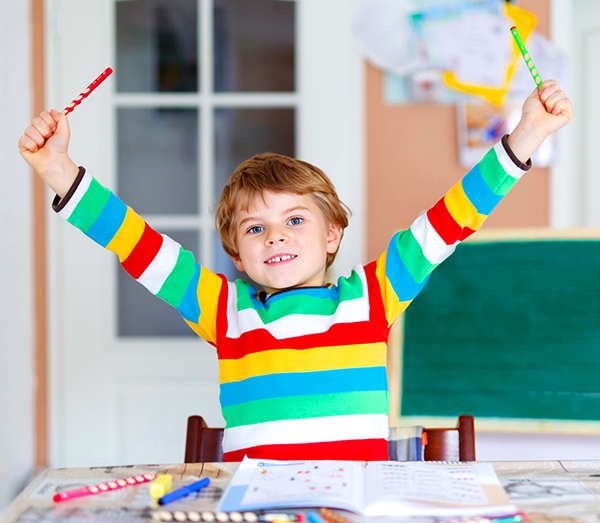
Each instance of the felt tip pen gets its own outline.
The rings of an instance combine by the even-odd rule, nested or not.
[[[309,522],[312,523],[328,523],[319,513],[315,512],[309,512],[306,516]]]
[[[159,499],[158,502],[160,505],[164,505],[198,491],[205,487],[209,485],[211,479],[207,478],[203,478],[203,479],[167,494]]]
[[[154,474],[144,474],[122,479],[113,480],[105,483],[58,493],[52,498],[56,502],[65,501],[77,498],[109,491],[147,482],[152,480],[157,476]]]
[[[537,69],[534,64],[528,51],[518,31],[514,25],[510,30],[521,53],[535,82],[538,89],[540,88],[542,81]]]

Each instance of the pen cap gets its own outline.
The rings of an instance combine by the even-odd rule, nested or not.
[[[172,486],[172,475],[168,474],[163,474],[157,476],[155,480],[151,483],[150,488],[150,493],[151,497],[156,498],[161,498],[171,490]]]

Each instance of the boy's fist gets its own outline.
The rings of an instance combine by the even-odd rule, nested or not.
[[[542,83],[539,90],[536,88],[526,100],[523,107],[523,119],[532,123],[535,127],[537,131],[544,134],[544,138],[564,127],[572,118],[573,111],[571,101],[560,88],[555,80],[547,80]]]
[[[569,123],[572,118],[573,107],[569,99],[554,80],[548,80],[541,83],[539,91],[537,87],[526,100],[523,106],[521,119],[517,126],[508,138],[508,143],[513,152],[519,160],[525,163],[548,136],[557,131]]]
[[[28,164],[41,176],[45,183],[61,197],[65,195],[71,186],[77,175],[78,169],[69,157],[67,152],[70,136],[68,118],[54,109],[49,112],[44,111],[34,118],[31,124],[20,138],[18,144],[19,152]]]

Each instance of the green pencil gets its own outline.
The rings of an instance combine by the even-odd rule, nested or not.
[[[542,81],[525,45],[521,38],[519,33],[515,26],[511,27],[511,32],[516,42],[525,61],[534,80],[539,90]]]

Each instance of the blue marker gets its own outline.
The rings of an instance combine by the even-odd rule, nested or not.
[[[316,512],[310,512],[307,514],[307,518],[310,523],[328,523],[327,521]]]
[[[158,502],[160,505],[164,505],[173,501],[177,500],[201,489],[209,485],[210,479],[205,477],[204,479],[181,488],[174,491],[160,498]]]

